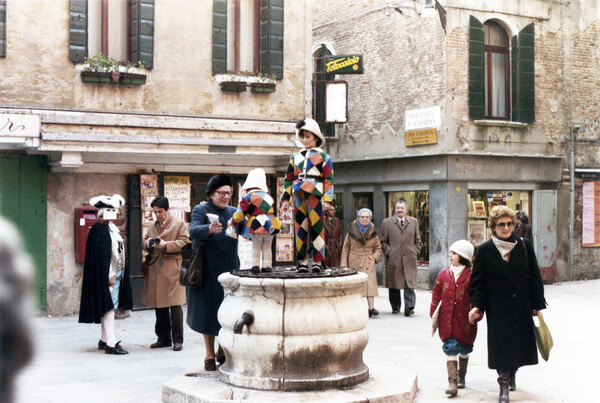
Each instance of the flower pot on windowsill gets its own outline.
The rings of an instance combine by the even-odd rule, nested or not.
[[[123,84],[138,85],[142,85],[146,83],[146,78],[148,77],[144,74],[130,73],[121,73],[120,83]]]
[[[272,93],[276,91],[276,84],[274,83],[252,83],[250,84],[251,88],[251,91],[255,93]]]
[[[225,81],[220,83],[221,90],[224,91],[242,92],[246,91],[247,83],[248,82],[240,81]]]
[[[110,82],[111,80],[110,73],[105,72],[87,71],[82,71],[81,74],[81,78],[83,82],[106,83]]]

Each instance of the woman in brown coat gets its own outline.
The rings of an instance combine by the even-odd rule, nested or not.
[[[371,222],[372,218],[372,213],[368,208],[364,208],[358,211],[358,220],[352,222],[349,227],[348,232],[343,245],[341,261],[341,267],[348,267],[367,274],[368,280],[362,293],[363,297],[367,297],[370,317],[377,316],[379,312],[374,308],[374,296],[378,296],[376,272],[376,265],[381,259],[382,248],[374,224]]]
[[[141,299],[142,303],[155,308],[156,317],[155,330],[158,339],[150,348],[170,347],[173,343],[174,351],[181,351],[183,342],[183,312],[181,306],[186,303],[186,292],[184,287],[179,284],[181,260],[180,249],[190,242],[186,224],[168,213],[169,206],[167,197],[159,196],[152,201],[151,205],[157,218],[151,225],[143,239],[142,248],[147,251],[151,257],[149,270],[145,282]],[[155,243],[158,239],[161,242]]]

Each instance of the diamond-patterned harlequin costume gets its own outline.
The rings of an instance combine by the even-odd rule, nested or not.
[[[333,165],[330,156],[317,146],[316,148],[304,149],[291,157],[284,181],[284,192],[281,197],[282,201],[291,199],[292,193],[295,197],[294,215],[295,219],[295,239],[298,261],[307,260],[308,246],[308,238],[310,241],[313,261],[318,262],[325,260],[325,246],[322,201],[331,202],[333,198]]]
[[[240,224],[247,217],[246,227],[249,234],[262,234],[266,235],[279,233],[281,227],[281,223],[277,217],[274,217],[274,207],[273,209],[274,200],[267,192],[257,191],[246,194],[240,201],[238,208],[234,214],[232,220],[234,225]]]

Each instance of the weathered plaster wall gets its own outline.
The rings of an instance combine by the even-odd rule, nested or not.
[[[47,283],[47,313],[54,315],[67,315],[79,312],[79,308],[83,270],[83,263],[76,263],[74,245],[74,211],[76,207],[82,207],[92,197],[102,194],[111,195],[117,193],[125,197],[126,193],[126,175],[90,174],[63,174],[48,173],[48,192]],[[121,209],[123,214],[122,219],[115,222],[121,231],[122,236],[126,239],[126,223],[127,206]]]
[[[310,2],[285,1],[284,48],[284,79],[277,82],[277,91],[272,94],[256,94],[249,91],[241,94],[222,92],[212,73],[212,1],[173,0],[155,2],[154,68],[147,71],[147,85],[134,86],[82,83],[79,73],[82,65],[75,65],[68,60],[69,26],[69,0],[29,0],[9,3],[7,14],[7,57],[0,60],[0,70],[3,80],[0,90],[0,104],[117,111],[136,111],[244,117],[295,119],[304,116],[307,97],[307,61],[306,54],[310,53],[311,37],[306,35],[306,20]],[[45,23],[39,23],[39,16],[44,16]]]

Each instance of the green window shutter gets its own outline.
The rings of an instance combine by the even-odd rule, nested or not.
[[[518,51],[518,37],[516,34],[511,40],[511,75],[512,79],[511,84],[511,91],[512,95],[511,102],[511,120],[519,122],[521,118],[519,107],[518,98],[519,87],[518,84],[518,65],[517,61],[519,52]]]
[[[284,17],[283,0],[260,0],[260,72],[267,74],[274,75],[279,79],[283,78],[283,59]]]
[[[69,7],[70,16],[69,29],[69,60],[74,63],[83,63],[88,55],[88,29],[87,0],[70,0]]]
[[[484,82],[484,41],[483,26],[481,22],[474,17],[470,15],[469,28],[469,82],[468,87],[469,101],[469,112],[470,118],[474,120],[481,119],[485,116],[484,109],[485,105]]]
[[[532,23],[522,29],[518,36],[517,72],[517,82],[519,119],[520,122],[530,123],[535,121],[535,84],[534,45],[535,41],[534,28],[534,24]]]
[[[135,63],[139,61],[143,63],[145,68],[152,69],[153,67],[154,8],[154,0],[131,0],[131,62]]]
[[[213,0],[213,37],[212,60],[212,69],[213,73],[218,74],[227,73],[227,0]]]
[[[0,57],[6,57],[6,0],[2,0],[0,3]]]

